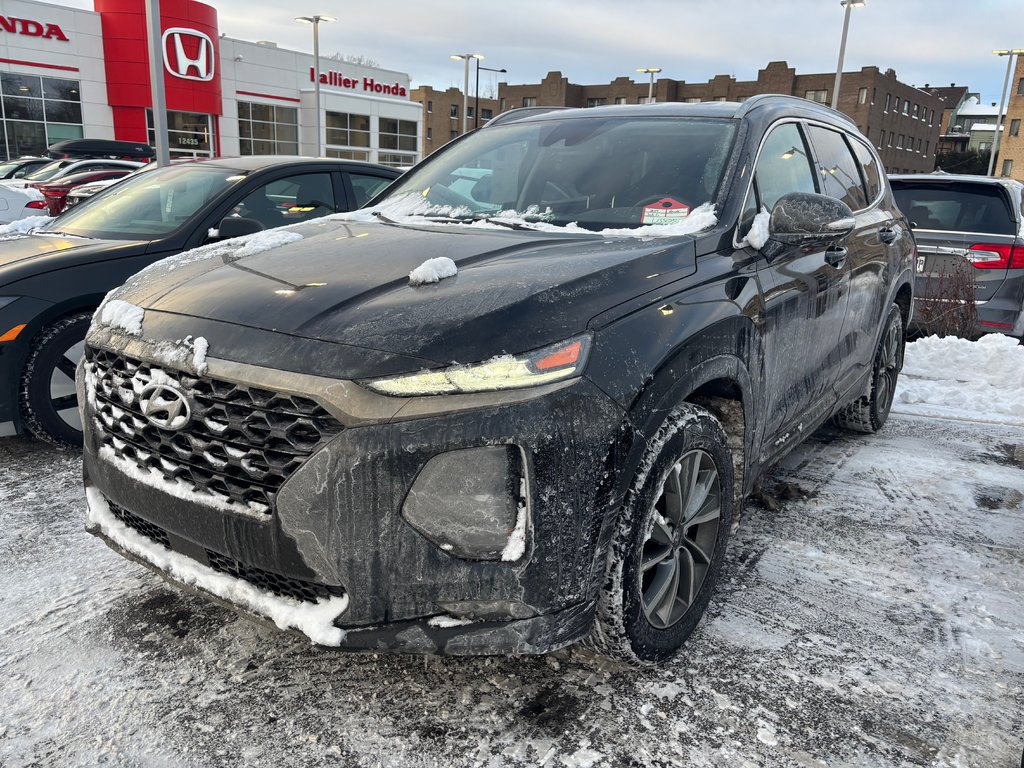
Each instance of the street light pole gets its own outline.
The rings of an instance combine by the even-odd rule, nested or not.
[[[505,73],[508,71],[504,68],[498,69],[485,67],[481,67],[479,63],[482,57],[478,57],[476,60],[475,96],[475,118],[474,127],[475,129],[479,127],[480,112],[479,103],[479,73],[481,69],[494,72]]]
[[[842,72],[844,62],[848,31],[851,12],[851,8],[856,7],[863,7],[865,4],[865,0],[841,0],[840,4],[845,7],[843,28],[842,32],[840,49],[831,103],[831,108],[837,109]]]
[[[663,68],[657,67],[646,67],[644,68],[638,68],[635,70],[639,73],[649,73],[650,77],[648,97],[648,103],[653,103],[654,75],[661,72]]]
[[[990,157],[987,175],[993,176],[996,157],[1000,144],[1000,131],[1008,87],[1013,63],[1014,55],[1024,53],[1024,49],[1004,49],[992,51],[994,54],[1007,57],[1007,66],[999,109],[997,115],[997,120],[994,139],[990,152]]]
[[[321,106],[320,73],[319,40],[318,28],[320,22],[334,22],[337,18],[321,14],[320,15],[295,17],[295,21],[312,25],[313,29],[314,84],[315,101],[316,155],[320,156],[324,155],[321,127]]]
[[[467,113],[468,101],[469,69],[469,63],[470,59],[475,59],[482,60],[484,56],[477,53],[468,53],[466,54],[456,54],[450,55],[450,59],[457,61],[461,59],[464,63],[464,81],[463,98],[462,121],[462,134],[467,133],[468,123],[468,117]]]
[[[146,11],[151,87],[155,151],[155,161],[158,166],[166,166],[170,163],[164,76],[161,64],[163,58],[159,0],[147,0]]]

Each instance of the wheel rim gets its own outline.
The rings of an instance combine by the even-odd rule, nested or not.
[[[900,366],[900,354],[902,335],[901,322],[892,322],[888,327],[880,350],[878,371],[876,378],[876,399],[879,411],[886,414],[890,408],[893,399]]]
[[[78,407],[75,383],[75,369],[84,352],[84,340],[80,340],[65,350],[57,360],[51,373],[49,385],[49,395],[51,406],[59,419],[69,427],[77,431],[82,431],[82,425]]]
[[[709,570],[717,542],[721,513],[721,487],[717,468],[711,456],[702,450],[693,450],[682,456],[669,472],[655,502],[653,526],[642,547],[640,564],[641,600],[644,614],[652,626],[663,630],[672,626],[683,617],[696,598]]]

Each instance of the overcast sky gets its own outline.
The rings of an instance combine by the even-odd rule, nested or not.
[[[623,74],[647,80],[634,72],[637,67],[663,67],[663,76],[700,83],[721,72],[748,81],[771,60],[785,60],[801,74],[835,71],[844,15],[839,0],[666,0],[638,3],[607,0],[437,0],[374,2],[327,0],[206,0],[218,10],[220,32],[246,40],[273,40],[283,47],[308,51],[312,49],[311,27],[293,22],[294,15],[331,14],[339,22],[321,25],[320,46],[324,54],[337,52],[368,57],[383,67],[409,73],[414,85],[462,86],[462,63],[449,60],[449,54],[479,52],[486,56],[483,66],[508,69],[508,83],[537,83],[549,70],[560,70],[572,83],[604,84]],[[867,0],[864,8],[853,8],[844,71],[871,65],[895,69],[900,80],[911,85],[966,85],[981,93],[984,102],[999,101],[1007,58],[994,56],[991,49],[1024,47],[1024,0]],[[481,71],[481,91],[493,86],[497,76]],[[92,0],[63,0],[68,4],[92,9]]]

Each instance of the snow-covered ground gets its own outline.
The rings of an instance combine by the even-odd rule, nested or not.
[[[0,440],[0,763],[9,766],[457,766],[746,766],[857,767],[896,766],[1017,767],[1024,740],[1024,350],[993,337],[978,344],[924,340],[911,345],[894,412],[882,433],[869,437],[822,429],[769,477],[767,502],[748,502],[733,538],[717,597],[681,658],[650,671],[621,670],[577,649],[542,657],[480,659],[338,654],[325,651],[164,585],[155,575],[111,552],[85,532],[79,460],[24,439]]]

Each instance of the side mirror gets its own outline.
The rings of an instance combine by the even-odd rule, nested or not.
[[[794,192],[780,198],[772,211],[769,223],[769,242],[774,241],[783,245],[811,245],[832,242],[848,235],[856,225],[852,210],[841,200],[819,194]]]
[[[218,231],[217,235],[218,239],[228,239],[256,233],[264,230],[264,226],[258,221],[250,218],[229,216],[222,219],[218,227]]]

